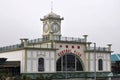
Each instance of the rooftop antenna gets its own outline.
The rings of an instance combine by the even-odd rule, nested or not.
[[[53,11],[53,0],[51,0],[51,14]]]

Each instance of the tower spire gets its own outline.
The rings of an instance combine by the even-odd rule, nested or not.
[[[53,0],[51,0],[51,12],[53,12]]]

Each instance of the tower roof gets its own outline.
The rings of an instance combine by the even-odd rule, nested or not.
[[[45,15],[43,19],[40,20],[52,19],[58,19],[62,20],[64,19],[59,17],[61,16],[53,12],[48,13],[50,14]]]
[[[50,18],[48,17],[56,18],[60,18],[60,15],[58,15],[55,13],[52,12],[44,16],[44,18]]]

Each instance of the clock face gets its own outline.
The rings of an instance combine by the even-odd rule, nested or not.
[[[49,29],[49,26],[46,24],[45,23],[43,30],[44,28],[44,32],[47,33]]]
[[[57,33],[58,32],[60,28],[59,24],[55,23],[53,23],[51,28],[53,32]]]

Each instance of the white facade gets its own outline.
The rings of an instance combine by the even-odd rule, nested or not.
[[[6,60],[11,61],[22,61],[23,57],[23,54],[26,52],[23,50],[16,50],[18,51],[13,51],[2,53],[0,53],[0,58],[9,58]]]
[[[2,58],[4,57],[9,59],[6,60],[11,61],[20,61],[21,63],[20,65],[21,73],[53,73],[69,71],[72,72],[95,72],[93,71],[100,72],[111,72],[111,51],[111,47],[110,43],[107,47],[102,48],[100,47],[96,47],[96,49],[91,46],[90,47],[91,42],[88,42],[87,39],[87,35],[84,35],[82,39],[80,38],[75,38],[61,37],[61,20],[63,20],[63,18],[60,18],[60,16],[53,13],[50,13],[42,19],[41,19],[43,22],[43,38],[41,39],[29,40],[25,39],[21,39],[21,44],[8,47],[6,47],[0,48],[0,57]],[[95,71],[95,67],[96,65],[96,69]]]
[[[38,62],[39,58],[43,58],[44,60],[44,64],[45,68],[44,66],[44,72],[48,72],[47,73],[51,72],[55,72],[56,71],[55,68],[55,51],[47,50],[27,50],[26,55],[26,59],[27,57],[26,62],[26,73],[40,73],[42,72],[38,71]]]
[[[20,68],[21,73],[25,71],[24,70],[25,64],[24,65],[25,59],[25,50],[15,50],[17,51],[13,51],[0,53],[0,58],[7,58],[7,61],[20,61],[20,62],[21,70]]]
[[[56,50],[49,50],[49,48],[47,49],[35,49],[39,47],[37,46],[33,48],[26,49],[13,51],[8,52],[0,53],[0,57],[3,58],[9,58],[6,60],[11,61],[20,61],[21,63],[21,73],[39,73],[43,72],[47,73],[56,72],[56,63],[59,58],[67,54],[67,55],[72,53],[73,54],[78,57],[79,57],[81,63],[83,68],[83,72],[93,72],[95,71],[94,64],[95,66],[94,61],[95,63],[94,58],[95,53],[93,52],[85,52],[86,48],[85,49],[85,44],[67,43],[54,43],[54,48],[55,46]],[[109,53],[101,52],[97,52],[96,50],[96,71],[99,72],[110,72],[111,70],[111,60],[110,58],[111,54]],[[44,60],[44,71],[38,71],[38,60],[39,58],[43,58]],[[98,67],[98,60],[101,59],[103,60],[103,69],[101,70],[98,69],[99,65]],[[46,46],[46,43],[45,44]]]
[[[96,53],[96,67],[96,71],[100,72],[104,71],[102,72],[107,72],[111,71],[111,59],[110,58],[111,54],[107,53]],[[94,62],[94,55],[95,53],[87,53],[87,57],[86,55],[87,59],[87,64],[89,65],[87,70],[91,72],[94,72],[95,71],[94,64],[95,60]],[[98,60],[101,59],[103,60],[103,67],[104,65],[103,70],[98,70]],[[88,57],[88,55],[89,55],[89,56]]]

